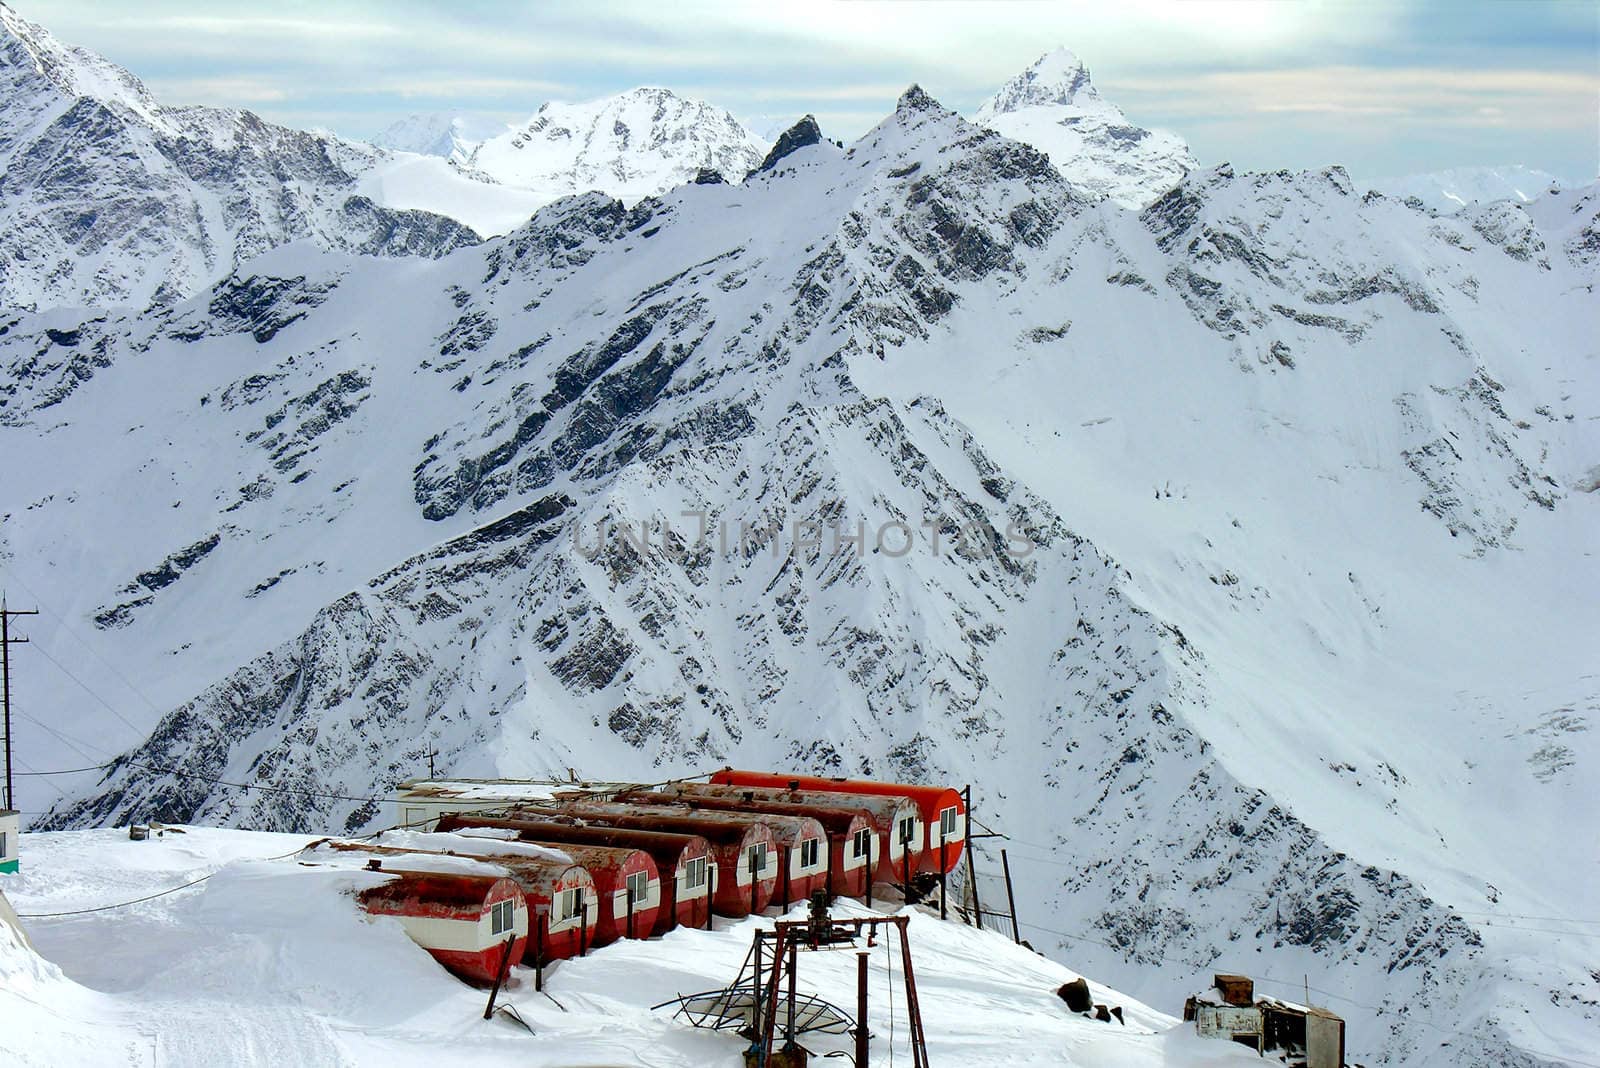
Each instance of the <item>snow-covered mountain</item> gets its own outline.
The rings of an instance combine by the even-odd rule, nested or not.
[[[1175,134],[1141,128],[1130,123],[1120,108],[1100,95],[1081,59],[1063,47],[1054,49],[1008,83],[980,106],[973,121],[1043,151],[1074,187],[1107,197],[1129,208],[1142,208],[1177,184],[1197,164],[1186,143]]]
[[[1452,212],[1464,206],[1506,200],[1518,203],[1528,203],[1554,190],[1560,190],[1565,183],[1555,175],[1522,165],[1453,168],[1436,172],[1375,180],[1365,183],[1365,187],[1399,199],[1416,198],[1429,208],[1444,212]]]
[[[524,125],[487,140],[470,154],[469,169],[507,186],[536,191],[548,199],[597,190],[630,204],[692,181],[706,171],[736,183],[760,162],[768,147],[726,111],[704,102],[681,97],[664,88],[641,87],[584,104],[547,103]]]
[[[435,762],[451,774],[640,776],[742,764],[971,782],[981,811],[1007,832],[1033,944],[1167,1008],[1215,966],[1329,991],[1352,1020],[1352,1056],[1418,1065],[1539,1064],[1516,1050],[1584,1049],[1600,992],[1584,942],[1552,933],[1600,908],[1592,856],[1573,860],[1573,816],[1596,809],[1597,518],[1596,190],[1440,216],[1356,191],[1339,169],[1295,175],[1196,171],[1139,214],[1085,194],[1035,150],[962,120],[913,87],[892,115],[846,150],[797,127],[745,182],[690,184],[633,206],[593,193],[556,202],[510,235],[433,260],[382,260],[293,245],[264,254],[194,299],[154,310],[10,315],[0,345],[0,443],[8,450],[0,556],[11,591],[48,607],[33,640],[88,688],[39,668],[55,736],[25,720],[19,733],[40,770],[120,758],[108,774],[63,780],[47,826],[165,818],[269,828],[334,829],[375,826],[388,788]],[[28,808],[52,801],[50,780],[31,779]]]
[[[369,140],[374,146],[392,151],[439,157],[464,162],[483,139],[469,135],[466,120],[457,115],[440,113],[412,114],[397,121]]]
[[[83,49],[66,46],[0,3],[0,307],[169,303],[204,287],[254,255],[286,242],[305,238],[329,248],[379,255],[432,256],[477,241],[477,235],[452,220],[421,212],[391,210],[359,194],[357,177],[378,162],[376,150],[339,139],[275,126],[244,110],[162,106],[130,73]]]

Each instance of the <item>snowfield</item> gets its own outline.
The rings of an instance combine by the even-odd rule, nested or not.
[[[651,1006],[676,996],[725,986],[739,970],[757,924],[771,929],[771,918],[718,923],[716,931],[680,930],[658,940],[618,943],[546,970],[546,995],[534,992],[533,971],[517,965],[499,1003],[514,1006],[534,1035],[502,1017],[483,1021],[486,992],[456,981],[404,935],[396,921],[364,917],[349,892],[383,876],[281,857],[309,841],[306,837],[190,827],[136,843],[121,829],[28,835],[22,873],[0,877],[0,887],[21,914],[83,908],[148,894],[214,872],[196,888],[119,910],[24,922],[38,952],[32,952],[0,923],[0,1055],[28,1068],[327,1066],[533,1065],[736,1068],[746,1041],[696,1029]],[[1091,982],[1095,1001],[1123,1007],[1127,1025],[1101,1023],[1069,1013],[1053,991],[1077,974],[1003,938],[911,910],[913,959],[931,1063],[986,1068],[1198,1068],[1262,1062],[1248,1050],[1198,1038],[1171,1017]],[[898,945],[881,944],[869,957],[873,1064],[910,1059],[902,993],[894,990],[892,1022],[888,984],[901,982]],[[855,1013],[855,953],[837,950],[802,954],[799,987]],[[849,1048],[849,1037],[814,1035],[801,1040],[816,1053]],[[861,906],[841,903],[838,915],[867,914]]]

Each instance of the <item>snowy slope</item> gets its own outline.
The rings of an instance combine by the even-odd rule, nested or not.
[[[213,871],[217,875],[194,889],[119,911],[27,923],[44,960],[0,934],[0,1053],[29,1066],[128,1065],[439,1065],[739,1065],[747,1040],[696,1029],[651,1006],[680,994],[723,987],[737,974],[761,918],[721,924],[716,931],[681,930],[652,941],[620,942],[546,970],[544,995],[534,992],[533,970],[516,965],[498,1003],[516,1008],[535,1035],[504,1019],[481,1020],[487,994],[452,979],[390,921],[363,918],[347,892],[384,876],[278,858],[304,841],[286,836],[189,828],[187,833],[134,844],[116,830],[29,836],[24,873],[0,878],[0,886],[22,912],[62,910],[142,896]],[[1092,982],[1095,1000],[1123,1007],[1126,1024],[1105,1024],[1068,1013],[1053,991],[1077,974],[994,935],[913,912],[909,936],[931,1063],[997,1068],[1027,1065],[1110,1068],[1216,1068],[1260,1062],[1250,1050],[1193,1036],[1172,1017]],[[898,945],[880,941],[869,955],[873,1060],[909,1060],[903,993]],[[856,953],[845,951],[802,954],[799,986],[854,1012]],[[817,1054],[851,1048],[849,1037],[813,1035],[803,1041]],[[841,902],[841,915],[865,911]]]
[[[155,101],[137,79],[93,53],[60,43],[0,3],[0,249],[0,307],[166,303],[193,294],[253,255],[296,239],[365,254],[431,256],[477,241],[477,235],[451,220],[420,212],[391,210],[359,195],[355,178],[382,158],[367,146],[274,126],[247,111],[167,107]]]
[[[1443,212],[1452,212],[1464,206],[1506,200],[1526,204],[1552,191],[1561,189],[1565,183],[1550,173],[1521,165],[1508,165],[1495,167],[1466,167],[1415,175],[1377,179],[1364,183],[1365,187],[1399,199],[1416,198],[1427,207]]]
[[[913,88],[890,117],[848,150],[809,140],[742,184],[689,185],[631,208],[596,193],[556,202],[509,236],[432,261],[364,259],[291,246],[271,252],[196,299],[154,312],[14,316],[0,342],[7,509],[0,550],[9,584],[47,607],[35,639],[116,713],[43,664],[33,685],[70,743],[24,720],[33,767],[75,767],[138,743],[112,773],[26,787],[51,826],[163,817],[311,831],[371,827],[389,786],[436,761],[452,775],[584,772],[647,778],[730,762],[972,782],[981,810],[1008,831],[1034,943],[1167,1008],[1219,962],[1280,980],[1308,976],[1350,1017],[1357,1058],[1432,1065],[1516,1063],[1512,1047],[1578,1049],[1595,1028],[1588,944],[1522,918],[1596,915],[1594,855],[1571,863],[1571,815],[1594,810],[1595,493],[1595,192],[1442,217],[1353,191],[1343,174],[1195,173],[1141,214],[1083,196],[1037,152],[962,121]],[[206,777],[274,786],[244,794]]]
[[[1043,151],[1072,185],[1087,192],[1105,196],[1128,208],[1142,208],[1168,190],[1197,165],[1185,142],[1173,133],[1143,129],[1130,123],[1120,108],[1100,95],[1081,60],[1066,48],[1057,48],[1047,53],[981,105],[973,121]]]
[[[694,180],[703,171],[714,172],[735,183],[760,162],[767,147],[725,110],[657,88],[641,87],[589,103],[545,103],[527,123],[485,141],[472,152],[466,166],[496,183],[537,192],[547,201],[596,189],[629,204]]]

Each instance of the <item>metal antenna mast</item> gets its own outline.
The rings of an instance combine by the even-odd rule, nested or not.
[[[0,593],[0,690],[3,694],[3,718],[5,773],[5,808],[14,809],[12,757],[12,724],[9,649],[10,645],[27,643],[29,639],[25,637],[11,637],[8,621],[14,616],[27,616],[39,614],[37,610],[10,610],[6,605],[3,593]]]

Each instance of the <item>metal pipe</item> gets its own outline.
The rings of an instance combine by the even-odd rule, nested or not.
[[[971,834],[971,789],[969,785],[964,787],[965,803],[965,857],[967,865],[967,883],[971,890],[973,905],[973,924],[981,929],[984,925],[975,866],[973,841]]]
[[[791,939],[789,945],[788,970],[788,988],[785,1050],[793,1049],[795,1042],[796,987],[798,942]]]
[[[1008,904],[1010,911],[1014,937],[1014,942],[1020,944],[1021,940],[1015,906],[1012,882],[1006,849],[1001,847],[1001,854],[1007,892]]]
[[[869,991],[868,984],[868,951],[859,951],[857,959],[857,1014],[855,1033],[855,1068],[867,1068],[869,1054],[868,1050],[869,1032],[867,1023]]]

